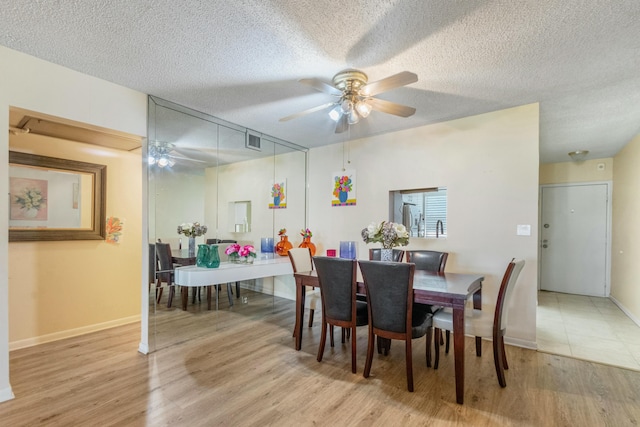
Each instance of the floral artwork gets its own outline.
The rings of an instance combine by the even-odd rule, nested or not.
[[[356,206],[356,175],[355,170],[346,170],[342,172],[337,172],[333,174],[332,199],[332,206]]]
[[[121,243],[123,225],[123,221],[116,217],[108,217],[106,223],[106,237],[105,239],[106,243],[113,244]]]
[[[10,219],[15,220],[26,220],[43,221],[47,220],[48,214],[47,203],[48,181],[44,180],[26,178],[10,177]]]
[[[270,189],[270,198],[269,209],[282,209],[286,208],[287,204],[286,195],[286,179],[279,180],[275,180],[275,182],[271,184]]]

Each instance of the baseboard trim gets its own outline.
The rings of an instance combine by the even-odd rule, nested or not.
[[[3,402],[14,399],[15,397],[12,391],[12,387],[7,387],[7,388],[0,390],[0,402]]]
[[[609,297],[613,303],[621,309],[636,325],[640,326],[640,320],[631,313],[629,311],[622,303],[612,296],[610,295]]]
[[[9,343],[9,351],[11,351],[60,340],[86,334],[141,321],[141,315],[136,315],[110,321],[62,331],[36,337],[15,341]]]
[[[146,355],[147,354],[149,353],[149,348],[147,344],[141,342],[139,345],[138,352],[139,352]]]
[[[518,338],[509,337],[505,337],[504,342],[505,340],[505,344],[509,344],[510,345],[524,348],[533,350],[537,350],[537,343],[532,341],[520,339]]]

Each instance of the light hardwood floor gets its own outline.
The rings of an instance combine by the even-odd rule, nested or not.
[[[295,309],[293,302],[249,293],[249,302],[229,308],[223,304],[219,312],[170,310],[159,314],[159,323],[173,324],[183,339],[148,356],[137,353],[139,326],[135,324],[11,352],[11,383],[17,399],[0,404],[0,426],[214,426],[349,426],[448,425],[491,426],[612,426],[637,425],[640,421],[640,373],[544,353],[507,346],[510,369],[506,372],[507,388],[501,389],[496,380],[490,343],[485,343],[483,357],[475,357],[472,339],[467,339],[465,405],[455,404],[453,354],[442,355],[439,370],[425,368],[423,339],[413,341],[415,393],[406,391],[403,343],[394,342],[389,357],[375,355],[370,379],[363,378],[367,328],[358,328],[358,374],[352,374],[350,368],[350,345],[337,343],[333,350],[328,345],[322,364],[315,361],[320,331],[318,320],[310,331],[306,327],[302,350],[295,352],[292,332]]]

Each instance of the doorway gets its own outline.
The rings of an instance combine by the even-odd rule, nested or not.
[[[607,182],[593,183],[541,186],[540,263],[540,290],[571,294],[604,297],[609,295],[610,225],[611,199],[610,195],[611,185]]]

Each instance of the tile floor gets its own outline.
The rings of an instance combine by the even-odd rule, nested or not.
[[[539,351],[569,356],[577,358],[636,370],[640,371],[640,327],[629,318],[609,298],[594,297],[539,291],[538,296],[537,321],[537,342]]]

